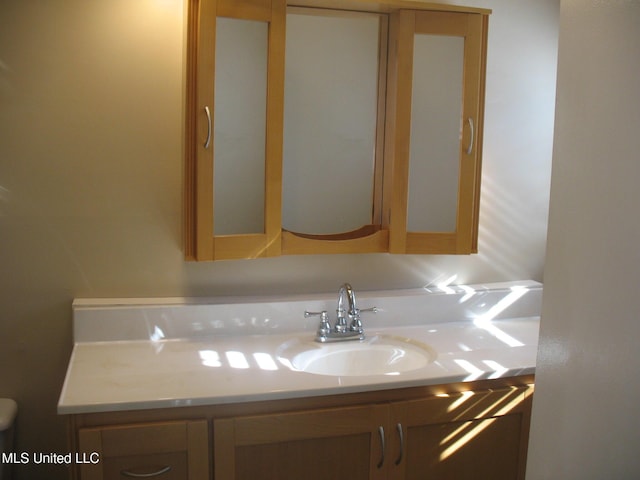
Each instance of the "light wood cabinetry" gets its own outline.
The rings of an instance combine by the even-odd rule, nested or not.
[[[477,242],[484,103],[485,64],[489,10],[397,0],[191,0],[189,4],[187,68],[185,179],[185,257],[190,260],[209,260],[271,256],[290,254],[390,252],[429,254],[469,254],[477,251]],[[283,135],[285,124],[285,64],[287,7],[295,7],[295,12],[310,6],[315,15],[347,17],[355,12],[373,13],[380,17],[379,68],[374,81],[378,86],[372,165],[371,173],[348,179],[351,183],[372,182],[371,220],[350,231],[334,233],[292,232],[283,228],[283,191],[289,187],[283,183]],[[258,145],[259,158],[254,189],[248,190],[258,196],[257,223],[247,231],[229,231],[215,226],[214,217],[219,215],[221,202],[240,206],[248,196],[230,180],[223,186],[238,193],[238,198],[229,200],[216,194],[224,187],[214,181],[223,158],[215,148],[222,140],[215,134],[222,113],[216,111],[216,47],[218,19],[222,17],[266,25],[264,74],[265,86],[256,89],[264,92],[264,110],[248,112],[251,118],[264,118],[264,145]],[[453,107],[446,105],[430,117],[429,124],[442,124],[442,112],[452,112],[446,127],[449,146],[443,149],[433,144],[418,145],[417,139],[425,138],[425,127],[433,134],[430,142],[440,142],[441,132],[416,123],[416,102],[423,104],[422,98],[439,98],[443,96],[439,86],[421,91],[422,82],[412,81],[420,59],[414,56],[414,45],[419,36],[459,39],[460,53],[452,63],[460,73],[452,94]],[[421,212],[436,210],[446,203],[450,222],[414,222],[412,211]],[[315,204],[330,202],[334,185],[324,183],[305,190],[302,195],[320,194]],[[414,193],[444,190],[443,196],[421,196]],[[335,208],[341,216],[350,205],[343,203]],[[344,102],[345,94],[335,94],[335,103]],[[444,188],[441,173],[444,168],[449,179]],[[244,167],[234,164],[225,168],[239,172]],[[438,159],[432,158],[433,151],[447,151]],[[340,168],[331,167],[331,176],[341,175]],[[428,178],[428,183],[413,182],[409,179]],[[245,144],[241,137],[232,136],[236,144]],[[351,140],[349,131],[339,134]],[[230,217],[245,215],[231,211]],[[432,71],[443,70],[439,63]],[[411,149],[419,152],[417,161]]]
[[[488,478],[499,480],[524,479],[524,463],[527,444],[530,386],[515,386],[496,390],[482,390],[432,396],[422,399],[386,403],[367,406],[273,415],[240,417],[214,421],[214,439],[216,445],[214,465],[216,480],[280,479],[284,478],[335,479],[465,479]]]
[[[188,37],[187,96],[186,103],[187,117],[186,130],[185,195],[185,251],[187,259],[206,260],[232,258],[251,258],[280,255],[282,167],[282,140],[284,76],[284,51],[286,6],[284,0],[191,0],[189,4]],[[262,173],[264,180],[264,215],[262,232],[218,235],[214,230],[214,191],[215,101],[216,29],[218,17],[266,24],[268,31],[266,50],[266,104],[264,112],[253,114],[265,116],[264,168]]]
[[[209,478],[209,471],[208,425],[206,419],[196,421],[178,421],[172,422],[103,426],[95,428],[80,428],[77,432],[78,450],[83,454],[80,458],[85,462],[79,465],[81,479],[86,480],[111,480],[131,478],[152,478],[156,477],[168,480],[204,480]]]
[[[340,395],[225,405],[73,415],[70,419],[72,450],[82,455],[99,452],[100,461],[95,464],[75,465],[74,479],[131,478],[119,476],[123,470],[143,474],[172,468],[156,478],[235,480],[272,479],[415,479],[434,478],[458,480],[484,478],[512,480],[524,477],[534,376],[526,376],[474,382]]]
[[[376,425],[384,425],[386,409],[377,405],[363,406],[258,416],[239,417],[214,421],[214,444],[218,446],[214,451],[215,479],[290,479],[303,478],[311,480],[341,480],[381,478],[376,465],[382,454],[381,445]]]
[[[390,253],[477,253],[477,242],[484,105],[484,83],[488,16],[455,12],[430,12],[403,10],[392,16],[390,61],[388,122],[386,143],[392,163],[392,182],[389,211]],[[419,38],[428,52],[442,50],[452,64],[453,73],[442,73],[443,65],[434,65],[441,57],[436,56],[425,65],[421,61]],[[451,207],[436,215],[428,214],[435,204],[447,204]],[[443,106],[437,98],[442,96],[452,97]],[[438,192],[442,187],[444,183],[443,192],[423,194],[419,192]],[[420,76],[419,70],[427,70]]]
[[[397,403],[392,406],[395,425],[403,430],[405,448],[400,462],[394,464],[395,472],[391,478],[412,479],[437,478],[442,479],[470,479],[485,478],[495,480],[524,479],[527,443],[529,428],[532,386],[526,385],[503,388],[471,391]]]

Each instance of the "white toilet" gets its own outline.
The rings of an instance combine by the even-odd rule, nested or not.
[[[13,426],[15,417],[17,413],[17,404],[13,399],[0,398],[0,480],[10,480],[10,473],[11,463],[7,463],[2,460],[7,459],[6,455],[13,450]]]

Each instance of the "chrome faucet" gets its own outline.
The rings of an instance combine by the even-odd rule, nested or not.
[[[351,326],[355,326],[353,323],[357,317],[359,323],[359,312],[356,306],[355,294],[350,284],[345,282],[340,288],[338,294],[337,320],[334,328],[336,332],[342,333],[347,331],[347,317],[352,320]],[[345,309],[345,296],[348,303],[348,309]],[[361,321],[359,330],[362,331]],[[356,330],[352,329],[350,330],[354,331]]]
[[[313,312],[305,311],[305,317],[316,316],[320,316],[320,322],[315,340],[321,343],[348,340],[364,340],[365,336],[363,327],[360,317],[360,312],[377,312],[376,307],[369,308],[361,310],[357,308],[355,294],[354,290],[349,283],[345,283],[340,288],[338,294],[337,321],[332,329],[328,317],[327,311],[317,312]],[[346,309],[345,302],[347,303]]]

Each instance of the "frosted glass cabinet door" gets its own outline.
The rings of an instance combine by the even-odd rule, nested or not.
[[[394,253],[415,253],[456,254],[477,252],[477,235],[480,174],[487,16],[473,13],[401,11],[396,17],[394,27],[398,37],[392,59],[396,74],[390,84],[396,103],[390,140],[394,147],[394,169],[393,188],[395,194],[391,204],[390,251]]]
[[[413,84],[412,96],[407,229],[411,231],[455,232],[458,201],[459,156],[461,132],[464,47],[464,37],[417,34],[414,39]]]
[[[286,0],[197,0],[189,3],[188,23],[186,156],[185,169],[185,257],[199,261],[280,255],[281,210],[281,147],[283,107]]]
[[[214,125],[214,197],[213,201],[214,235],[264,233],[265,153],[268,23],[222,17],[217,19],[216,27]]]

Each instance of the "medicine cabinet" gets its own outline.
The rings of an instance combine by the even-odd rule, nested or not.
[[[488,10],[395,0],[380,1],[350,0],[190,0],[188,21],[185,176],[185,256],[191,260],[210,260],[299,254],[388,252],[395,253],[465,254],[477,252],[477,239]]]

